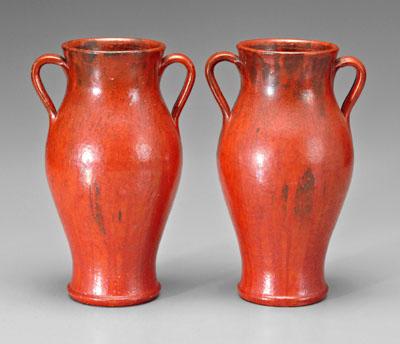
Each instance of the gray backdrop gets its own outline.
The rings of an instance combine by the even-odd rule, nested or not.
[[[24,342],[39,343],[130,343],[138,342],[193,343],[275,342],[280,343],[399,343],[400,297],[399,256],[400,116],[399,109],[400,1],[357,1],[353,0],[319,1],[214,1],[210,0],[142,1],[52,1],[46,0],[2,1],[0,6],[0,33],[1,53],[0,68],[1,122],[0,145],[1,152],[0,327],[0,341],[4,343]],[[178,194],[159,250],[158,273],[164,289],[156,301],[141,306],[112,309],[86,306],[70,301],[65,290],[71,271],[70,252],[48,188],[44,171],[44,148],[48,124],[47,114],[32,87],[29,76],[31,63],[39,55],[46,52],[61,53],[60,44],[67,39],[88,36],[132,36],[153,38],[167,42],[167,52],[184,52],[193,59],[198,71],[197,81],[181,119],[181,131],[184,150],[184,167]],[[364,62],[368,70],[367,86],[352,114],[352,127],[355,149],[355,167],[351,188],[329,247],[326,270],[331,292],[325,302],[302,308],[268,308],[245,302],[236,295],[235,286],[240,274],[240,259],[235,236],[224,202],[217,175],[215,154],[221,123],[221,114],[207,86],[203,71],[206,58],[217,50],[234,50],[236,41],[257,37],[301,37],[333,41],[341,47],[340,55],[354,54]],[[235,67],[227,63],[218,67],[217,75],[230,104],[236,96],[240,84]],[[182,83],[185,71],[179,66],[172,66],[166,73],[161,86],[167,103],[171,106]],[[60,69],[53,66],[44,69],[43,77],[54,100],[59,103],[64,93],[65,79]],[[340,103],[352,83],[354,72],[348,69],[339,71],[335,89]]]

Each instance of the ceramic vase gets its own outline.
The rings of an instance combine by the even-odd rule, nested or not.
[[[338,47],[334,44],[320,41],[291,39],[258,39],[240,42],[237,46],[239,55],[228,52],[219,52],[210,57],[206,66],[206,78],[223,114],[223,125],[217,154],[219,173],[222,187],[238,238],[242,260],[242,276],[237,288],[242,299],[260,304],[276,306],[299,306],[317,302],[325,298],[328,288],[324,278],[324,262],[329,240],[342,207],[351,178],[353,166],[353,150],[350,126],[350,113],[364,86],[367,73],[362,63],[354,57],[337,57]],[[241,77],[241,89],[234,107],[230,109],[215,79],[214,66],[221,61],[228,61],[236,65]],[[333,84],[337,69],[351,65],[356,71],[355,81],[341,108],[337,104],[334,93]]]
[[[156,276],[156,255],[161,236],[177,189],[181,168],[181,146],[178,124],[179,116],[192,88],[195,77],[195,69],[190,59],[181,53],[164,56],[165,44],[153,40],[128,38],[73,39],[62,45],[64,56],[46,54],[39,57],[32,66],[32,82],[49,115],[49,128],[46,149],[46,169],[49,185],[70,246],[73,262],[72,278],[68,286],[68,292],[73,299],[83,303],[106,306],[120,306],[138,304],[154,299],[159,294],[160,286]],[[175,62],[183,64],[187,70],[187,76],[182,90],[171,112],[167,109],[160,92],[160,78],[166,67]],[[58,111],[44,88],[40,76],[40,68],[46,64],[54,64],[62,67],[67,77],[67,87],[64,99]]]

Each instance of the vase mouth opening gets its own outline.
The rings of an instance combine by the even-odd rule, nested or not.
[[[165,44],[161,42],[149,39],[137,38],[83,38],[66,41],[62,44],[62,48],[65,50],[91,54],[113,54],[136,53],[140,53],[162,51],[165,49]]]
[[[336,53],[339,49],[337,45],[333,43],[315,40],[297,39],[287,39],[265,38],[261,38],[257,39],[254,39],[242,41],[237,44],[237,48],[240,50],[250,51],[254,53],[265,54],[297,54],[308,55],[332,53]]]

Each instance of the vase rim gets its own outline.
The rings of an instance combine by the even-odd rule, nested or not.
[[[165,50],[165,44],[162,42],[150,39],[129,37],[123,38],[110,38],[101,37],[97,38],[81,38],[69,40],[61,44],[64,50],[93,54],[130,54],[161,51]]]
[[[311,55],[332,53],[336,53],[339,49],[337,45],[331,42],[315,40],[287,38],[255,38],[257,39],[252,39],[241,41],[236,45],[238,50],[243,50],[261,54],[270,54]]]

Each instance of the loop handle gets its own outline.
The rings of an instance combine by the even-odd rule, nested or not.
[[[185,66],[187,73],[186,78],[184,84],[176,101],[172,109],[171,113],[172,119],[176,127],[178,128],[179,117],[186,102],[190,94],[194,84],[196,74],[194,65],[190,58],[183,54],[175,53],[166,56],[162,58],[160,69],[160,75],[162,75],[166,67],[174,63],[179,63]]]
[[[31,73],[31,77],[33,85],[38,95],[45,107],[49,114],[50,120],[53,121],[57,118],[57,111],[54,104],[46,90],[41,79],[40,72],[42,67],[46,64],[53,64],[58,65],[62,67],[67,77],[68,75],[69,68],[66,61],[62,56],[54,54],[44,54],[35,60],[32,66]]]
[[[349,124],[351,111],[359,97],[364,87],[366,80],[366,68],[360,60],[355,57],[351,56],[345,56],[338,58],[335,62],[335,67],[334,74],[336,75],[337,71],[341,68],[348,66],[354,67],[356,70],[356,77],[354,82],[351,88],[342,105],[341,110],[348,124]]]
[[[205,72],[207,81],[212,92],[222,112],[223,116],[224,122],[229,120],[231,116],[231,110],[216,80],[214,71],[215,67],[219,62],[226,61],[230,62],[236,65],[240,73],[241,67],[241,63],[238,56],[231,52],[225,51],[221,51],[223,52],[218,52],[209,57],[208,61],[206,63],[206,68]]]

